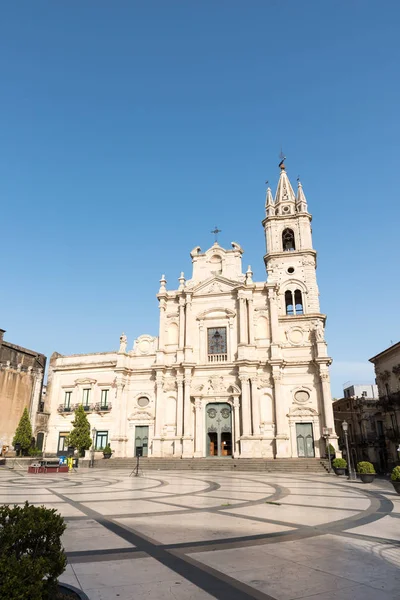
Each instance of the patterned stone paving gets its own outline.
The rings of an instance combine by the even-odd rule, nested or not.
[[[66,518],[67,526],[63,542],[70,562],[61,580],[85,591],[90,600],[173,600],[204,600],[211,597],[225,600],[268,599],[285,600],[308,598],[315,600],[397,600],[400,595],[400,497],[395,494],[389,482],[377,479],[374,484],[352,483],[332,475],[304,475],[208,472],[142,472],[140,477],[130,476],[130,471],[82,470],[65,475],[29,475],[24,472],[0,468],[0,503],[21,504],[26,501],[55,508]]]

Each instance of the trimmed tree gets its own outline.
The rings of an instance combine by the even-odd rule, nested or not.
[[[26,454],[31,446],[32,440],[32,429],[27,408],[25,408],[22,415],[13,439],[12,443],[14,447],[18,444],[20,444],[23,454]]]
[[[90,449],[92,442],[90,431],[90,425],[85,412],[83,405],[79,405],[75,411],[75,417],[72,423],[74,427],[68,436],[66,441],[68,445],[78,449],[80,456],[84,456],[84,451]]]

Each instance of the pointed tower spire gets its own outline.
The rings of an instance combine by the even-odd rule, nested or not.
[[[275,214],[274,204],[271,189],[270,187],[267,188],[266,197],[265,207],[266,215],[267,217]]]
[[[282,215],[286,215],[294,214],[295,210],[295,194],[291,185],[285,169],[284,161],[283,159],[279,165],[281,171],[280,178],[278,184],[275,199],[276,214]]]
[[[308,212],[307,203],[306,199],[300,179],[298,177],[298,188],[296,198],[296,208],[297,212],[306,213]]]

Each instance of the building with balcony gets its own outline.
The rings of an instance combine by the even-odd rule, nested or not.
[[[377,472],[386,472],[388,468],[388,459],[386,447],[385,428],[385,416],[382,412],[379,402],[377,385],[368,384],[349,384],[344,389],[344,397],[333,402],[333,408],[335,424],[335,430],[338,437],[339,447],[346,459],[346,450],[345,439],[342,427],[342,421],[348,422],[348,438],[353,468],[359,461],[367,461],[373,463]]]
[[[400,462],[400,341],[370,359],[373,364],[375,369],[376,381],[378,388],[380,408],[384,417],[384,423],[388,461],[389,469]]]
[[[41,421],[36,418],[41,411],[41,397],[46,358],[43,354],[28,349],[4,340],[5,330],[0,329],[0,406],[1,410],[0,423],[0,452],[4,447],[12,450],[12,441],[20,419],[25,408],[28,409],[34,435],[39,443],[43,442],[45,423],[41,427]]]
[[[316,252],[312,246],[311,220],[301,182],[295,195],[282,161],[275,199],[267,189],[263,226],[267,247],[264,259],[267,275],[266,281],[254,282],[251,266],[243,273],[242,263],[243,248],[233,241],[229,250],[215,242],[205,253],[197,246],[191,252],[193,270],[190,278],[180,275],[177,289],[169,289],[163,275],[157,296],[160,308],[158,337],[142,334],[129,349],[126,336],[122,334],[118,351],[84,355],[63,356],[55,353],[51,358],[46,402],[52,407],[46,451],[65,453],[65,438],[70,430],[74,406],[82,403],[96,432],[95,446],[99,451],[109,441],[116,456],[131,457],[137,452],[154,457],[317,457],[325,455],[324,427],[330,431],[332,444],[336,445],[329,377],[330,359],[324,337],[325,315],[320,312],[318,287],[316,277]]]

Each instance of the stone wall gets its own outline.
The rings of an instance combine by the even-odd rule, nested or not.
[[[0,330],[0,409],[1,413],[0,424],[0,450],[3,445],[11,446],[12,440],[25,406],[30,414],[32,426],[34,429],[36,413],[39,409],[40,398],[46,359],[44,355],[10,343],[3,340],[4,330]]]

